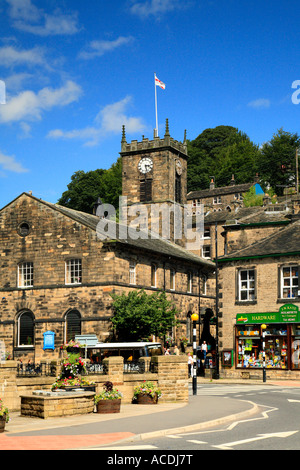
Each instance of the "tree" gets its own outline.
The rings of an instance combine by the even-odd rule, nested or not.
[[[274,134],[271,140],[262,146],[260,156],[258,163],[258,171],[263,182],[266,187],[271,186],[278,195],[282,195],[286,187],[289,187],[295,184],[296,148],[299,147],[300,142],[300,138],[297,133],[293,134],[285,131],[282,128],[278,130],[277,134]]]
[[[235,174],[235,180],[239,183],[245,183],[253,180],[254,176],[257,171],[257,160],[259,153],[259,147],[253,143],[246,134],[231,126],[217,126],[216,128],[204,130],[194,141],[188,141],[188,152],[189,156],[188,167],[188,191],[204,189],[208,189],[211,175],[215,177],[216,186],[225,186],[229,185],[232,175]]]
[[[254,186],[252,186],[249,190],[249,191],[243,194],[243,203],[245,207],[262,206],[263,206],[263,196],[261,195],[256,195]]]
[[[122,341],[135,341],[145,339],[152,335],[160,337],[164,336],[171,328],[177,324],[176,316],[177,312],[171,301],[168,300],[164,291],[154,293],[149,295],[144,290],[134,291],[127,294],[123,293],[120,295],[112,294],[113,302],[112,306],[114,313],[112,320],[113,326],[116,328],[118,339]]]
[[[118,199],[122,192],[122,166],[121,157],[107,170],[99,169],[87,172],[86,173],[82,170],[76,171],[71,178],[71,182],[67,185],[68,189],[64,192],[58,202],[58,204],[77,210],[89,213],[92,213],[94,204],[99,196],[104,203],[112,204],[115,208],[117,210],[119,203]]]

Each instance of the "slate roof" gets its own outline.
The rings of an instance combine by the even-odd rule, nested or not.
[[[255,206],[253,207],[243,207],[239,208],[235,211],[230,212],[226,210],[212,212],[208,212],[205,216],[204,222],[208,224],[218,222],[223,222],[224,226],[228,226],[237,224],[241,225],[256,224],[258,223],[263,224],[283,222],[289,222],[290,211],[278,211],[274,210],[270,211],[268,207]],[[272,207],[272,209],[276,207]]]
[[[212,261],[204,259],[193,253],[183,248],[176,244],[162,238],[150,239],[152,238],[142,239],[143,238],[134,239],[134,235],[136,235],[136,231],[127,227],[129,236],[126,239],[118,238],[119,230],[121,226],[120,224],[116,223],[116,231],[117,237],[106,241],[109,242],[116,242],[127,246],[145,250],[173,257],[200,265],[209,269],[215,269],[215,265]],[[99,229],[99,217],[94,215],[72,209],[56,204],[41,200],[28,193],[22,193],[19,197],[23,194],[53,209],[81,224],[84,225],[97,232]],[[111,221],[106,221],[111,224],[115,223]],[[101,233],[106,237],[107,233]]]
[[[225,262],[226,260],[252,258],[261,258],[269,256],[278,256],[292,254],[300,255],[300,220],[292,223],[286,227],[282,228],[271,235],[254,243],[251,245],[239,250],[237,250],[229,254],[219,258],[219,262]]]
[[[198,199],[212,197],[222,195],[241,193],[247,192],[255,183],[251,182],[252,183],[247,183],[222,187],[218,187],[213,189],[208,189],[196,191],[192,191],[188,193],[187,198],[188,200],[193,199],[200,198]]]

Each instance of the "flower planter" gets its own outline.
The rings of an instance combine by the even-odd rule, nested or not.
[[[102,400],[98,401],[97,406],[96,404],[97,409],[97,413],[120,413],[121,399],[109,399],[107,400]]]
[[[140,404],[157,404],[158,402],[158,398],[156,393],[153,397],[150,395],[140,394],[138,395],[137,396],[137,403]]]
[[[5,428],[6,420],[6,414],[2,415],[4,416],[0,416],[0,433],[4,432]]]

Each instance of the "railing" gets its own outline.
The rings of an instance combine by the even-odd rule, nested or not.
[[[104,375],[108,374],[108,366],[105,364],[101,363],[97,363],[91,364],[93,363],[87,363],[85,366],[85,371],[82,372],[82,375],[95,375],[93,374],[100,375]]]
[[[17,377],[24,377],[45,376],[51,376],[55,377],[57,374],[57,368],[56,364],[50,363],[46,363],[42,362],[40,363],[36,363],[20,364],[20,362],[17,366]]]

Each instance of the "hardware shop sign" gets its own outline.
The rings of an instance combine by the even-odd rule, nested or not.
[[[265,324],[274,323],[300,323],[300,314],[299,309],[296,305],[290,304],[286,304],[280,308],[278,312],[257,313],[237,314],[236,317],[236,324],[260,324],[267,323]]]

